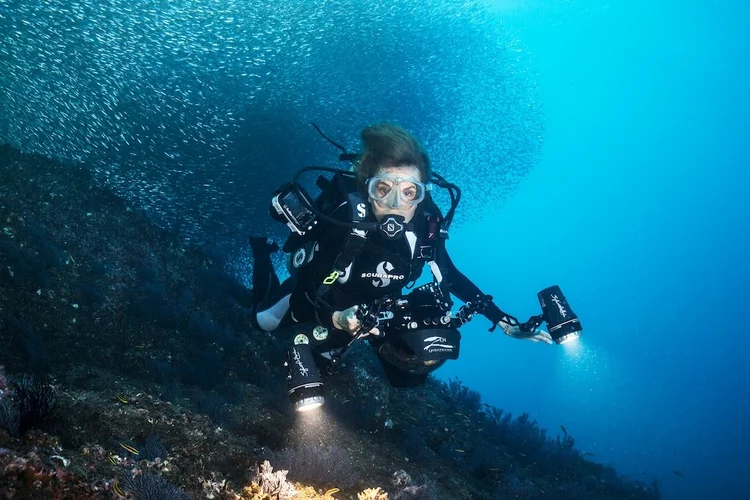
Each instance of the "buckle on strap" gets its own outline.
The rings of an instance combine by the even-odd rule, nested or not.
[[[435,256],[435,251],[433,245],[420,245],[417,252],[416,251],[416,256],[421,259],[428,260],[434,260]]]

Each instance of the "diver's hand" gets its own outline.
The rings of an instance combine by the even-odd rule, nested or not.
[[[356,305],[342,311],[335,311],[332,316],[333,327],[345,331],[354,336],[362,325],[357,317],[357,312],[360,306]],[[377,328],[373,328],[366,334],[364,336],[371,334],[375,336],[379,336],[380,332]]]
[[[497,325],[501,328],[505,334],[513,338],[529,340],[533,342],[538,342],[540,341],[549,344],[553,344],[554,342],[548,332],[537,328],[530,332],[522,332],[518,325],[512,325],[503,321],[499,321]]]

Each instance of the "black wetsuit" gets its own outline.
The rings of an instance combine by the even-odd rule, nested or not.
[[[271,250],[263,239],[251,240],[255,258],[253,282],[256,326],[268,331],[283,325],[312,322],[327,327],[332,333],[326,341],[326,349],[343,347],[351,338],[350,334],[333,329],[332,314],[358,304],[366,304],[387,295],[400,294],[405,286],[420,277],[425,263],[429,266],[436,280],[442,282],[453,295],[466,302],[483,295],[480,289],[456,268],[445,250],[443,239],[438,241],[430,258],[424,258],[424,247],[428,246],[424,204],[420,204],[413,218],[414,230],[395,240],[388,240],[376,230],[369,231],[365,245],[357,254],[352,264],[323,297],[326,306],[313,299],[324,279],[331,274],[338,256],[350,235],[351,229],[322,222],[309,234],[310,240],[304,255],[291,254],[293,261],[295,256],[305,263],[295,270],[296,274],[280,285],[271,263]],[[348,203],[343,203],[331,215],[341,220],[351,220],[351,210]],[[503,313],[492,303],[484,314],[494,325],[503,318]],[[370,219],[375,220],[371,213]]]

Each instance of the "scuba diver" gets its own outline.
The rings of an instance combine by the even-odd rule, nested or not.
[[[274,193],[270,211],[273,218],[288,225],[292,232],[284,245],[290,277],[280,284],[270,257],[280,247],[267,237],[249,237],[254,259],[252,286],[254,327],[269,332],[281,326],[296,325],[294,343],[287,354],[289,392],[295,409],[303,410],[323,403],[321,372],[330,375],[336,372],[342,355],[355,340],[365,338],[374,347],[392,387],[409,387],[423,384],[430,373],[450,359],[457,359],[460,337],[457,329],[477,313],[486,317],[509,337],[551,344],[563,337],[577,336],[580,327],[576,317],[573,325],[565,321],[557,338],[538,328],[543,318],[539,316],[523,324],[505,313],[455,266],[444,247],[449,227],[460,198],[460,189],[433,171],[427,154],[418,141],[406,130],[391,123],[380,123],[361,130],[363,154],[352,154],[317,130],[327,140],[343,152],[339,159],[353,163],[351,170],[307,166]],[[310,170],[335,174],[331,178],[321,175],[316,182],[322,193],[313,201],[298,179]],[[448,190],[452,204],[445,218],[429,193],[434,185]],[[426,264],[434,280],[403,295],[420,277]],[[451,294],[465,303],[458,313],[451,313]],[[553,287],[556,299],[567,308],[567,303],[557,287]]]

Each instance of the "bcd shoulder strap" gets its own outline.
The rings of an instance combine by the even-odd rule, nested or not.
[[[444,249],[444,240],[448,235],[441,231],[442,214],[432,199],[428,197],[426,205],[421,215],[421,220],[416,226],[417,240],[414,255],[410,262],[410,271],[408,288],[413,286],[417,276],[426,262],[438,261]],[[346,283],[350,277],[351,266],[364,247],[367,241],[368,231],[359,229],[352,229],[348,235],[341,252],[336,257],[331,273],[325,278],[316,291],[315,300],[326,305],[325,297],[331,288],[337,283]],[[370,209],[366,199],[361,193],[355,191],[348,193],[347,198],[351,213],[351,222],[361,222],[366,220]]]
[[[418,276],[421,272],[422,267],[426,263],[430,264],[433,274],[437,274],[434,266],[443,261],[442,257],[445,250],[445,241],[448,237],[447,231],[443,231],[443,217],[439,208],[428,194],[424,201],[423,216],[416,228],[416,233],[418,237],[415,250],[410,281],[406,288],[413,287]],[[437,269],[441,277],[435,276],[438,281],[443,281],[446,277],[443,270]]]
[[[335,283],[344,283],[349,279],[351,266],[364,247],[367,240],[368,231],[359,229],[353,228],[348,235],[341,251],[335,259],[332,271],[323,281],[318,288],[315,295],[315,300],[325,303],[324,297]],[[348,202],[351,212],[351,218],[352,222],[360,222],[366,220],[368,213],[368,205],[363,196],[358,191],[347,194]]]

